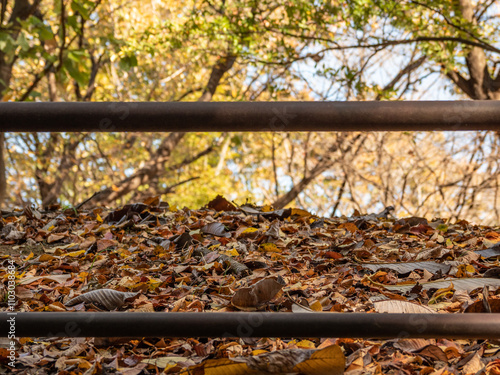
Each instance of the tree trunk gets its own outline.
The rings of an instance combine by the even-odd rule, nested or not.
[[[6,157],[5,150],[5,135],[2,131],[0,134],[0,208],[4,207],[7,197],[7,182],[6,176],[5,157]],[[10,82],[12,66],[6,61],[6,57],[4,53],[0,52],[0,96],[4,97],[3,96],[4,91],[7,89]]]
[[[9,32],[13,39],[17,39],[19,32],[19,20],[26,20],[31,15],[35,13],[41,0],[35,0],[32,5],[28,0],[16,0],[12,9],[12,12],[7,22],[13,25],[8,29],[3,29]],[[2,100],[6,89],[9,87],[12,73],[12,56],[8,56],[4,53],[0,51],[0,100]],[[5,134],[0,132],[0,207],[4,206],[7,196],[6,169],[5,166]],[[4,14],[2,14],[2,20],[6,19]],[[4,28],[3,23],[0,27]],[[3,10],[5,13],[5,9],[3,6]]]
[[[500,100],[500,71],[494,79],[488,69],[486,53],[479,47],[471,48],[466,57],[466,64],[469,75],[468,79],[462,76],[459,72],[453,71],[446,73],[447,77],[456,85],[468,96],[472,99],[477,100]],[[465,20],[475,24],[476,20],[474,17],[474,6],[471,0],[459,0],[460,9]]]

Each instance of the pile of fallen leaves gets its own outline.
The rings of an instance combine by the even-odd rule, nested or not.
[[[4,214],[0,224],[1,298],[0,311],[7,311],[7,266],[13,259],[16,267],[16,311],[80,311],[177,312],[242,311],[347,313],[352,312],[389,313],[394,312],[439,313],[500,312],[499,277],[500,229],[472,224],[465,221],[428,220],[420,217],[393,218],[390,206],[380,213],[336,218],[321,218],[300,209],[273,210],[270,206],[236,205],[219,196],[202,209],[173,208],[156,197],[112,211],[100,208],[87,211],[73,209],[41,211],[31,208]],[[4,373],[31,374],[154,374],[163,373],[202,374],[263,374],[268,373],[345,374],[500,374],[500,347],[498,342],[478,340],[414,339],[375,340],[335,338],[300,340],[277,338],[179,338],[109,339],[97,338],[31,338],[18,338],[16,368],[8,367],[7,339],[1,339],[0,360]]]

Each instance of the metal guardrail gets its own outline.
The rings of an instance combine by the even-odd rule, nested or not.
[[[42,337],[295,337],[378,338],[382,339],[415,337],[426,338],[445,337],[451,339],[500,338],[500,314],[394,314],[362,313],[270,313],[253,312],[211,313],[144,313],[110,312],[101,313],[83,312],[25,312],[12,315],[0,312],[0,332],[3,337],[9,330],[9,318],[15,317],[17,336]]]
[[[13,102],[0,103],[0,132],[112,132],[139,131],[143,132],[246,131],[425,131],[500,130],[500,101],[446,101],[382,102],[311,102],[155,103],[22,103]],[[428,314],[288,313],[159,313],[27,312],[2,312],[0,316],[0,337],[7,337],[14,323],[16,336],[103,337],[342,337],[375,338],[412,337],[481,338],[500,339],[500,314]]]
[[[378,101],[376,102],[210,102],[206,103],[190,102],[101,103],[97,102],[84,103],[78,102],[61,103],[15,102],[0,103],[0,132],[32,132],[36,131],[69,132],[123,132],[127,131],[162,132],[178,131],[183,132],[238,131],[407,131],[418,130],[422,131],[491,130],[500,130],[500,101]]]

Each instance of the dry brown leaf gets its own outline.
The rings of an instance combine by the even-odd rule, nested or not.
[[[27,285],[39,280],[45,280],[54,281],[60,283],[64,283],[69,280],[72,276],[67,274],[59,274],[61,275],[40,276],[27,277],[22,279],[21,280],[18,285]]]
[[[426,346],[423,348],[413,351],[413,353],[416,353],[422,356],[423,356],[447,363],[448,359],[446,355],[443,351],[442,349],[435,345],[430,345]]]
[[[149,206],[153,206],[155,207],[159,205],[160,203],[160,196],[159,195],[155,196],[147,197],[148,198],[144,199],[142,203],[143,203]]]
[[[466,313],[483,313],[487,312],[485,306],[483,299],[476,301],[468,306],[465,310]],[[500,313],[500,297],[496,296],[495,297],[487,299],[490,309],[492,313]]]
[[[86,343],[78,343],[60,353],[60,356],[67,356],[65,357],[77,356],[79,355],[88,348],[88,344]]]
[[[436,340],[432,339],[424,339],[419,338],[415,339],[397,339],[393,344],[393,346],[406,352],[411,352],[422,349],[423,348],[429,345],[434,345],[436,344]]]
[[[315,351],[310,358],[298,364],[294,367],[294,371],[298,371],[306,375],[340,375],[344,373],[345,362],[345,358],[341,348],[337,345],[332,345],[316,351]]]
[[[224,197],[220,195],[216,195],[218,196],[207,204],[207,207],[213,209],[217,211],[235,211],[237,210],[236,206],[231,203],[224,198]]]
[[[135,308],[130,310],[132,312],[155,312],[153,304],[150,302],[148,302]]]
[[[60,240],[66,237],[68,235],[66,234],[50,234],[48,238],[47,239],[47,243],[49,243],[49,244]]]
[[[202,232],[204,233],[211,234],[215,236],[224,237],[231,237],[231,234],[226,232],[225,226],[221,223],[217,222],[213,222],[206,225],[201,228]]]
[[[482,370],[485,366],[481,360],[481,355],[480,351],[479,351],[474,354],[474,355],[463,367],[461,373],[464,374],[476,374]]]
[[[274,299],[281,290],[285,284],[284,280],[280,276],[276,277],[269,277],[261,280],[250,287],[246,288],[241,288],[237,290],[231,300],[231,304],[241,310],[254,310],[260,306]]]
[[[258,372],[249,368],[246,363],[239,363],[227,358],[222,358],[220,359],[214,359],[205,361],[199,368],[204,370],[204,375],[237,375],[258,374]]]

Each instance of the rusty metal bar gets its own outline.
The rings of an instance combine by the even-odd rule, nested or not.
[[[114,132],[133,131],[162,132],[179,131],[183,132],[204,131],[398,131],[407,131],[500,130],[500,102],[496,101],[378,101],[376,102],[212,102],[208,103],[188,102],[161,102],[125,103],[93,102],[89,103],[73,102],[62,103],[16,102],[0,103],[0,132],[31,132],[38,131],[69,132]]]
[[[78,312],[21,312],[19,313],[0,313],[0,337],[6,337],[14,326],[15,337],[297,337],[326,337],[377,338],[381,339],[396,338],[432,338],[467,339],[500,339],[500,314],[396,314],[342,313],[247,313],[243,312],[225,313],[139,313],[113,312],[106,313]]]

